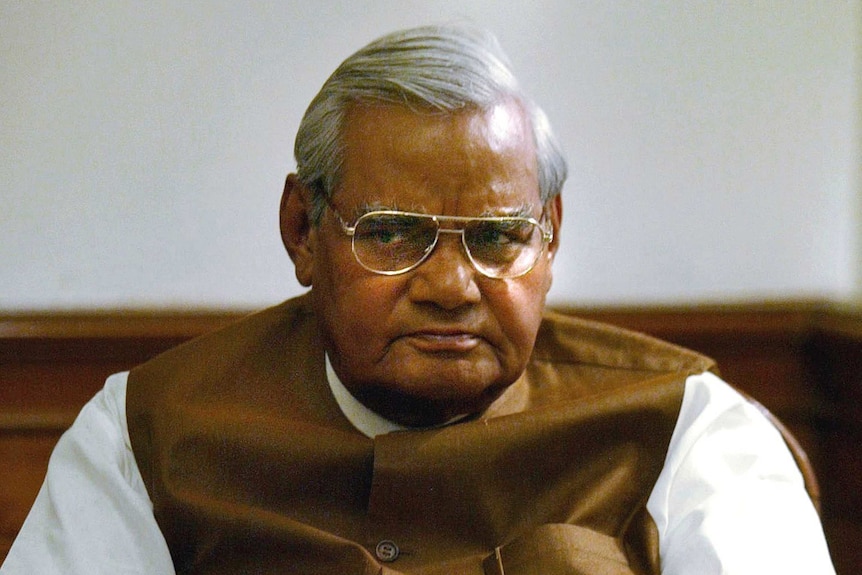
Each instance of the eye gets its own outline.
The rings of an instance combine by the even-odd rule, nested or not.
[[[415,235],[417,226],[415,218],[393,215],[372,215],[362,219],[357,224],[355,233],[357,241],[372,242],[383,245],[390,245],[406,241]]]
[[[479,222],[467,231],[471,244],[491,249],[508,246],[513,247],[518,247],[530,244],[535,227],[532,223],[526,220],[510,219],[512,220],[495,220]]]
[[[465,239],[474,260],[493,267],[510,265],[521,258],[530,251],[534,244],[535,225],[528,220],[514,219],[487,220],[476,222],[465,230]]]

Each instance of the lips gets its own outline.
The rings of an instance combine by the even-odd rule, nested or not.
[[[457,330],[420,330],[405,335],[403,339],[419,350],[431,353],[467,353],[479,345],[482,338],[475,333]]]

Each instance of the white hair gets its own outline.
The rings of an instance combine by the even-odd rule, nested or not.
[[[560,193],[567,175],[567,165],[544,112],[523,94],[506,57],[494,36],[486,31],[469,27],[451,26],[427,26],[396,32],[375,40],[346,59],[326,81],[307,109],[297,133],[294,150],[299,180],[313,192],[312,221],[318,222],[329,197],[337,186],[343,161],[342,130],[347,111],[351,105],[366,103],[386,103],[443,113],[453,113],[469,107],[487,109],[507,99],[516,99],[524,108],[530,121],[536,148],[540,197],[544,203]]]

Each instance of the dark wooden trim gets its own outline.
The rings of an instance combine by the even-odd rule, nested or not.
[[[205,311],[195,312],[152,311],[125,311],[121,312],[29,313],[0,316],[0,362],[41,361],[59,362],[64,361],[79,362],[83,359],[107,359],[143,361],[157,353],[201,334],[214,330],[240,318],[248,312]]]
[[[59,412],[55,413],[47,412],[37,414],[15,413],[0,413],[0,434],[7,433],[61,433],[70,427],[74,421],[75,415],[68,412]]]
[[[27,312],[0,314],[0,339],[53,339],[62,340],[86,338],[148,337],[172,338],[194,336],[240,318],[251,311],[237,310],[233,311],[217,310],[182,311],[160,310],[150,310],[55,312]]]

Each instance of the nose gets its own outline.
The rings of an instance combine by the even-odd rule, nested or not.
[[[465,305],[477,303],[481,300],[481,293],[476,280],[478,272],[474,269],[464,250],[460,233],[441,233],[433,251],[421,265],[414,270],[409,292],[412,301],[419,303],[430,303],[447,310],[453,310]]]

